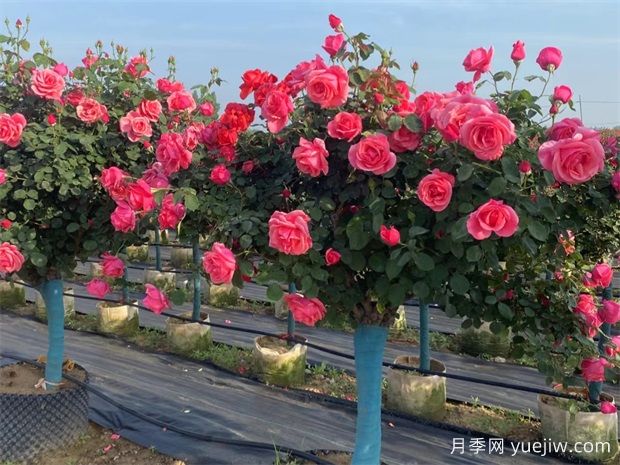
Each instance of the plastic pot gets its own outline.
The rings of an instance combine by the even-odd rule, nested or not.
[[[197,350],[206,350],[212,343],[211,327],[197,322],[188,322],[172,318],[166,319],[166,331],[168,340],[172,348],[177,351],[183,353],[190,353]],[[201,321],[206,322],[210,322],[208,313],[202,312],[200,316]],[[180,315],[185,318],[192,318],[192,312],[187,312]]]
[[[435,375],[422,375],[413,371],[398,370],[389,368],[386,375],[387,385],[385,393],[385,407],[391,410],[434,420],[441,420],[446,414],[446,378]],[[394,363],[417,368],[419,364],[419,357],[402,355],[395,358]],[[430,359],[430,370],[445,373],[446,367],[440,360]]]
[[[103,333],[124,336],[130,336],[136,333],[139,328],[139,313],[137,307],[133,306],[113,303],[102,302],[97,305],[98,313],[98,329]],[[137,305],[137,301],[132,303]]]
[[[275,318],[282,320],[286,320],[288,317],[289,310],[287,305],[283,298],[279,300],[274,303],[274,314]]]
[[[16,285],[12,283],[4,281],[0,281],[0,308],[14,308],[22,306],[26,304],[25,289],[23,286]]]
[[[559,398],[546,395],[538,395],[538,407],[543,437],[555,443],[566,442],[574,457],[595,462],[610,462],[619,454],[618,439],[618,413],[606,414],[599,412],[578,411],[573,413],[568,408],[577,401],[569,399]],[[577,442],[581,443],[580,446],[593,445],[592,451],[587,452],[585,447],[578,447],[580,452],[576,452],[574,447]],[[602,392],[600,400],[613,401],[613,396]]]
[[[149,248],[148,243],[144,245],[132,246],[126,246],[126,252],[127,258],[129,262],[147,262],[149,257]]]
[[[0,462],[32,461],[50,450],[71,445],[88,428],[88,394],[85,388],[69,382],[54,391],[41,391],[34,393],[19,393],[7,387],[3,376],[0,392],[0,432]],[[76,365],[71,375],[80,375],[86,383],[89,377],[84,369]],[[2,367],[3,372],[14,369],[19,370],[22,363]],[[35,463],[44,463],[43,460]]]
[[[209,303],[214,306],[219,307],[231,307],[237,305],[240,297],[240,290],[231,284],[224,284],[220,285],[212,284],[209,287]]]
[[[268,336],[261,336],[254,339],[253,358],[254,368],[259,379],[267,383],[284,387],[296,386],[304,383],[305,377],[307,346],[298,343],[290,348],[285,340]]]
[[[75,316],[75,299],[73,295],[75,291],[71,288],[65,288],[63,292],[72,295],[64,295],[63,298],[64,309],[65,319]],[[41,321],[46,322],[47,320],[47,310],[46,305],[42,296],[39,292],[37,292],[35,302],[35,317]]]
[[[172,267],[175,268],[187,269],[191,267],[193,263],[192,248],[185,248],[175,247],[171,249],[170,256],[170,262]]]
[[[145,284],[149,283],[154,285],[161,290],[170,291],[176,289],[176,282],[177,278],[175,273],[171,272],[152,270],[145,270],[144,277],[144,282]]]

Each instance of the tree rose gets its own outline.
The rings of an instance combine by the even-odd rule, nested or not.
[[[421,202],[436,212],[444,211],[448,206],[450,202],[452,194],[452,189],[455,183],[455,179],[453,175],[439,170],[440,169],[434,169],[431,174],[425,176],[419,183],[417,191],[417,195]]]
[[[25,261],[24,257],[18,248],[14,245],[7,242],[3,242],[0,246],[0,273],[11,273],[19,271],[22,267]]]
[[[192,153],[185,148],[183,137],[181,134],[171,132],[162,134],[157,144],[156,153],[156,158],[162,165],[165,174],[169,175],[177,172],[181,169],[187,169],[191,163],[192,159]]]
[[[400,232],[393,226],[388,227],[385,225],[380,226],[380,232],[379,234],[382,241],[387,245],[391,247],[397,245],[400,241]]]
[[[60,100],[65,86],[65,82],[61,75],[51,69],[38,69],[34,68],[32,72],[31,84],[30,89],[38,96],[50,100]]]
[[[511,144],[516,140],[516,136],[514,124],[504,115],[496,113],[492,113],[484,116],[479,116],[472,118],[464,123],[460,130],[459,141],[462,145],[472,151],[477,158],[486,161],[498,160],[502,155],[505,146]]]
[[[347,71],[341,66],[332,66],[325,69],[319,69],[309,72],[305,78],[305,84],[309,99],[313,102],[319,104],[321,108],[335,108],[342,105],[347,101],[349,90],[349,79]]]
[[[481,75],[482,74],[490,70],[492,60],[494,51],[492,45],[488,50],[488,51],[481,47],[470,51],[464,60],[463,65],[466,71],[471,72],[475,72],[473,80],[475,82],[479,80]]]
[[[377,133],[363,138],[357,143],[351,146],[348,152],[348,159],[351,165],[356,169],[364,171],[371,172],[376,175],[383,175],[392,169],[396,164],[396,157],[394,153],[390,151],[389,140],[384,134]]]
[[[311,248],[313,243],[309,232],[308,223],[311,219],[307,214],[300,210],[295,210],[289,213],[279,211],[275,211],[272,215],[268,223],[269,229],[269,246],[287,255],[303,255]]]
[[[104,298],[107,294],[111,292],[112,290],[109,284],[105,281],[101,279],[95,278],[86,284],[86,289],[89,294],[100,299]]]
[[[341,258],[341,254],[334,249],[330,248],[326,250],[325,255],[325,262],[327,266],[332,266],[340,262]]]
[[[268,128],[271,133],[277,133],[281,131],[287,123],[290,115],[294,108],[291,97],[285,92],[277,90],[271,90],[266,96],[261,106],[261,116],[266,119]]]
[[[232,251],[219,242],[215,242],[210,250],[203,255],[203,267],[205,271],[210,277],[210,281],[216,284],[231,284],[235,270],[237,266],[236,260]]]
[[[169,193],[164,196],[158,217],[158,221],[160,229],[174,229],[184,217],[186,212],[185,206],[181,203],[174,203],[174,197],[172,193]]]
[[[3,112],[0,116],[0,143],[3,143],[12,148],[17,147],[20,143],[23,130],[27,123],[25,117],[19,113],[15,113],[11,115]]]
[[[145,287],[146,296],[142,302],[145,307],[157,314],[161,314],[163,310],[170,308],[170,302],[167,296],[155,286],[151,284],[146,284]]]
[[[191,93],[181,90],[183,91],[176,91],[169,95],[167,99],[167,103],[168,107],[171,112],[180,112],[185,111],[189,113],[196,109],[196,103]]]
[[[499,237],[510,237],[518,230],[519,218],[513,208],[507,205],[502,201],[491,199],[469,215],[466,226],[468,231],[471,236],[478,240],[488,239],[494,231]]]
[[[112,278],[119,278],[123,277],[125,269],[124,263],[121,259],[106,252],[102,256],[102,272],[104,276]]]
[[[604,163],[605,157],[603,147],[599,140],[592,138],[584,139],[581,134],[576,134],[570,139],[561,139],[557,141],[547,141],[538,148],[538,157],[544,169],[551,171],[558,182],[569,184],[580,184],[589,181],[598,173],[604,170]]]
[[[558,69],[562,61],[563,56],[561,50],[555,47],[545,47],[540,51],[538,56],[536,62],[543,70],[547,71],[552,72]]]
[[[327,125],[327,131],[329,136],[335,139],[344,140],[350,142],[362,132],[362,119],[357,113],[345,112],[339,112]]]
[[[143,99],[138,106],[137,111],[140,115],[146,118],[152,122],[157,122],[162,111],[162,107],[161,103],[157,100],[149,100]]]
[[[299,171],[312,177],[320,176],[321,173],[327,176],[329,168],[327,160],[329,153],[325,147],[325,142],[317,137],[312,142],[301,137],[299,142],[299,146],[294,149],[292,157],[296,162],[296,165]]]
[[[152,130],[149,119],[147,117],[143,116],[137,111],[130,111],[125,116],[120,118],[120,130],[127,135],[128,139],[132,142],[136,142],[143,138],[149,138],[152,134]]]
[[[320,320],[325,316],[326,310],[324,304],[317,298],[307,298],[297,294],[289,294],[284,295],[284,300],[286,303],[295,320],[308,326],[314,326],[316,322]]]
[[[136,226],[136,216],[134,210],[125,202],[123,201],[118,203],[116,208],[111,215],[110,219],[112,225],[116,231],[123,232],[130,232],[134,230]]]

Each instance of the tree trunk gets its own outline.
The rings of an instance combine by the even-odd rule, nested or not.
[[[356,378],[358,400],[357,413],[355,447],[352,465],[379,465],[381,452],[381,401],[382,367],[383,355],[388,332],[388,328],[384,326],[360,324],[356,329],[354,338]]]
[[[45,375],[46,389],[55,389],[62,379],[62,368],[64,349],[64,320],[63,283],[61,279],[45,280],[41,286],[41,293],[47,309],[48,327],[48,346],[47,361],[45,371]]]
[[[201,312],[201,277],[200,273],[201,259],[199,240],[197,236],[192,243],[192,254],[194,266],[193,275],[193,306],[192,319],[195,321],[199,321]]]

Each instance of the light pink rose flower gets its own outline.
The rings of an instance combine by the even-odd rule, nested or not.
[[[137,111],[140,115],[146,118],[152,122],[157,122],[162,111],[162,107],[161,103],[157,100],[149,100],[143,99],[138,106]]]
[[[102,272],[104,276],[112,278],[119,278],[123,277],[125,269],[125,264],[121,259],[106,252],[102,256]]]
[[[272,215],[268,223],[269,229],[269,246],[287,255],[303,255],[311,248],[313,243],[309,231],[308,225],[310,218],[307,214],[300,210],[295,210],[289,213],[279,211],[275,211]]]
[[[129,111],[126,116],[120,118],[120,130],[127,135],[128,139],[132,142],[136,142],[143,138],[149,138],[152,134],[152,128],[149,119],[143,116],[137,111]]]
[[[505,146],[511,144],[516,140],[516,136],[514,124],[504,115],[496,113],[474,117],[465,122],[460,130],[459,139],[460,144],[472,151],[477,158],[486,161],[498,160],[502,155]]]
[[[467,229],[470,235],[479,241],[488,238],[494,232],[501,237],[510,237],[517,231],[519,223],[519,217],[513,208],[507,205],[502,201],[491,199],[469,215],[467,222]]]
[[[158,288],[151,284],[146,284],[145,287],[146,296],[142,302],[144,306],[156,314],[160,314],[164,310],[170,308],[170,302],[166,294],[159,290]]]
[[[552,140],[558,140],[567,138],[570,139],[577,133],[578,129],[583,127],[582,121],[578,118],[565,118],[553,124],[546,132],[547,137]]]
[[[191,93],[184,91],[177,91],[169,95],[167,99],[167,103],[168,107],[171,112],[178,112],[185,111],[189,113],[196,109],[196,103]]]
[[[271,133],[277,133],[281,131],[288,122],[289,116],[294,109],[293,103],[290,95],[282,91],[274,89],[267,94],[261,106],[261,116],[266,119],[268,128]]]
[[[358,114],[349,112],[339,112],[327,125],[327,131],[329,136],[335,139],[351,141],[361,133],[362,129],[362,119]]]
[[[335,108],[342,105],[347,101],[349,90],[349,77],[347,71],[341,66],[332,66],[325,69],[319,69],[309,72],[305,78],[305,83],[308,96],[311,101],[320,105],[321,108]]]
[[[316,322],[320,320],[325,316],[326,312],[324,304],[317,298],[307,298],[297,294],[287,294],[283,297],[286,303],[295,320],[308,326],[314,326]]]
[[[449,205],[452,195],[452,189],[455,183],[455,179],[453,175],[449,173],[443,172],[435,168],[431,174],[425,176],[419,183],[417,191],[417,195],[421,202],[435,212],[439,212],[445,210]]]
[[[351,146],[348,153],[348,159],[351,165],[356,169],[364,171],[371,172],[376,175],[383,175],[392,169],[396,164],[396,155],[390,151],[389,139],[383,134],[378,133],[362,138],[358,143]]]
[[[587,182],[604,169],[604,162],[605,158],[603,146],[598,139],[592,138],[584,139],[581,134],[575,134],[572,139],[563,139],[556,141],[547,141],[538,148],[538,157],[544,169],[551,171],[558,182],[572,185]]]
[[[151,167],[145,170],[143,174],[141,179],[145,181],[147,184],[153,188],[165,188],[170,186],[168,178],[164,172],[162,164],[159,162],[155,162]]]
[[[211,282],[215,284],[231,284],[237,265],[233,252],[220,242],[215,242],[210,251],[205,252],[203,256],[203,267],[205,271],[209,276]]]
[[[126,202],[123,201],[118,203],[116,208],[111,215],[111,221],[112,225],[116,231],[123,232],[130,232],[134,230],[136,226],[136,214]]]
[[[27,123],[25,117],[19,113],[15,113],[11,115],[6,113],[0,114],[0,143],[3,143],[12,148],[17,147],[20,143],[23,130]]]
[[[437,108],[433,110],[432,117],[436,128],[441,134],[445,141],[450,142],[454,142],[458,140],[461,128],[467,121],[475,117],[489,115],[498,112],[497,106],[493,101],[481,98],[471,94],[464,94],[450,99],[441,109]]]
[[[316,177],[322,174],[327,175],[329,168],[327,160],[329,153],[325,147],[325,142],[317,137],[312,142],[301,137],[299,142],[299,146],[294,149],[292,157],[296,162],[296,165],[299,171],[312,177]]]
[[[105,297],[109,293],[111,292],[111,288],[109,284],[105,281],[101,279],[96,278],[89,281],[86,285],[86,289],[89,294],[96,297],[101,299]]]
[[[25,261],[24,257],[18,248],[14,245],[7,242],[3,242],[0,246],[0,273],[11,273],[19,271],[22,267]]]
[[[540,51],[538,56],[536,62],[543,70],[552,72],[558,69],[562,61],[563,56],[561,50],[555,47],[545,47]]]
[[[479,80],[481,75],[482,74],[490,70],[494,50],[492,46],[487,50],[481,47],[470,51],[464,60],[463,65],[466,71],[471,72],[475,72],[473,80],[475,82]]]
[[[38,96],[50,100],[60,100],[65,86],[65,82],[61,75],[51,69],[38,69],[34,68],[32,72],[31,84],[30,89]]]
[[[107,113],[107,109],[100,103],[96,100],[91,98],[85,97],[80,101],[76,107],[76,114],[79,119],[84,122],[90,124],[102,120]]]
[[[135,78],[141,78],[145,76],[150,70],[146,56],[140,55],[130,59],[129,63],[125,66],[125,71]]]

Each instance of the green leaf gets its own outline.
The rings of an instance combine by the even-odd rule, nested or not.
[[[349,221],[346,228],[346,233],[349,240],[350,248],[353,250],[360,250],[364,248],[368,243],[370,241],[370,237],[368,233],[364,231],[364,227],[362,218],[360,216],[356,216]]]
[[[418,116],[414,114],[410,114],[404,118],[404,124],[406,128],[413,132],[421,132],[422,130],[422,123]]]
[[[413,237],[427,233],[429,230],[426,228],[418,226],[412,226],[409,230],[408,234],[410,238]]]
[[[417,267],[422,271],[429,271],[435,269],[435,263],[433,259],[430,255],[423,253],[419,253],[414,255],[414,261]]]
[[[452,276],[449,281],[450,286],[455,293],[460,295],[464,295],[469,289],[470,284],[466,277],[462,275],[457,273]]]
[[[469,247],[466,252],[466,257],[467,261],[472,262],[477,262],[481,259],[482,255],[482,251],[480,247],[476,245]]]
[[[76,223],[70,223],[66,228],[67,233],[72,233],[77,231],[80,227],[80,225]]]
[[[487,189],[489,195],[493,196],[497,196],[504,192],[507,184],[506,178],[502,177],[496,177],[489,185]]]
[[[393,132],[398,131],[401,127],[403,123],[403,121],[401,117],[395,114],[394,114],[389,117],[387,122],[388,124],[388,129]]]
[[[458,168],[457,171],[457,180],[462,182],[465,181],[470,178],[473,173],[474,169],[474,166],[470,164],[465,164]]]
[[[54,154],[58,156],[60,156],[64,154],[67,150],[69,147],[67,143],[66,142],[62,142],[60,143],[54,147]]]
[[[92,240],[86,240],[83,244],[83,248],[87,251],[91,251],[96,250],[98,245],[96,241]]]
[[[281,288],[280,284],[271,284],[267,289],[266,294],[269,300],[274,301],[274,302],[280,300],[283,296],[283,291]]]
[[[168,296],[173,304],[176,305],[181,305],[185,303],[186,298],[186,294],[183,289],[175,289],[174,291],[170,292]]]
[[[546,241],[549,234],[549,230],[548,227],[537,221],[531,221],[527,227],[529,233],[536,239],[542,242]]]
[[[186,193],[184,196],[184,200],[183,202],[185,206],[188,211],[195,211],[199,209],[200,205],[200,203],[196,195],[195,195],[191,193]]]
[[[24,209],[25,209],[30,211],[35,209],[36,205],[35,201],[31,199],[26,199],[23,204]]]
[[[35,266],[41,268],[39,267],[44,267],[47,263],[47,257],[44,255],[38,252],[33,252],[30,256],[30,260],[33,264]]]
[[[421,300],[425,300],[430,294],[430,289],[428,285],[424,282],[422,281],[417,281],[413,286],[413,293],[417,298]]]
[[[513,311],[507,304],[503,303],[499,302],[501,303],[498,303],[498,310],[501,316],[508,320],[512,320],[514,316],[514,312]]]
[[[392,259],[388,261],[386,265],[385,270],[387,277],[391,280],[398,276],[402,270],[403,267],[399,265],[397,260]]]

